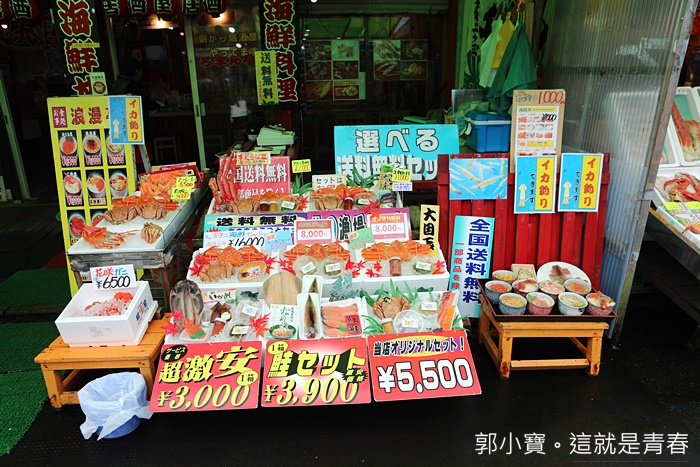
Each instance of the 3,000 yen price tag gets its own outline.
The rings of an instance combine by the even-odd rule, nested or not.
[[[466,336],[463,331],[446,331],[435,333],[424,333],[393,335],[374,335],[368,337],[374,399],[378,402],[385,401],[456,396],[480,394],[481,390]]]
[[[98,290],[107,290],[129,288],[136,287],[136,279],[133,264],[102,267],[95,267],[90,269],[93,287]]]

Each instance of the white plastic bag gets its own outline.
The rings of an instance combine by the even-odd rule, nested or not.
[[[85,439],[89,439],[93,433],[102,427],[98,440],[108,435],[128,421],[134,416],[144,419],[150,419],[152,414],[148,409],[148,402],[146,398],[146,384],[142,375],[134,372],[121,372],[107,375],[90,382],[77,392],[81,408],[86,417],[86,421],[79,427]]]

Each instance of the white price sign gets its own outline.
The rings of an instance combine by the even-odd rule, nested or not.
[[[98,267],[94,267],[90,269],[93,287],[97,290],[106,290],[132,288],[136,286],[136,279],[133,265],[129,264],[125,265],[110,266]]]
[[[381,214],[375,217],[370,216],[369,225],[376,241],[397,240],[405,241],[410,240],[409,216],[406,212],[399,213]]]
[[[312,175],[312,188],[315,190],[322,188],[336,188],[338,185],[346,183],[346,174],[328,174],[326,175]]]
[[[312,244],[317,243],[326,244],[334,241],[335,231],[332,220],[328,219],[321,220],[295,220],[295,244]]]

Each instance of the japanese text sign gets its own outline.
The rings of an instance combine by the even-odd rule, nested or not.
[[[376,241],[392,241],[394,240],[407,241],[411,239],[410,219],[407,213],[403,212],[397,212],[393,213],[381,214],[369,217],[369,227],[372,231]]]
[[[507,168],[508,158],[451,158],[449,165],[450,184],[449,199],[461,200],[507,199],[507,192],[508,172]]]
[[[59,0],[55,3],[57,8],[56,29],[57,37],[65,56],[66,64],[66,80],[70,93],[76,95],[103,95],[107,93],[107,87],[101,61],[102,61],[94,2],[90,0]]]
[[[584,154],[568,153],[562,155],[562,159],[558,206],[558,211],[585,211],[594,212],[598,210],[603,156],[602,154]]]
[[[288,230],[281,230],[266,235],[266,250],[270,252],[275,251],[285,250],[289,246],[293,246],[292,232]]]
[[[346,183],[346,174],[329,174],[327,175],[312,175],[312,188],[315,190],[322,188],[328,188],[335,189],[338,185]]]
[[[279,102],[278,95],[277,71],[274,51],[255,51],[255,62],[258,98],[258,104],[261,105]]]
[[[270,151],[259,151],[257,152],[239,152],[235,153],[236,161],[236,165],[263,165],[270,164]]]
[[[274,156],[270,158],[270,164],[264,165],[237,165],[234,182],[237,188],[237,194],[238,198],[245,199],[255,195],[264,193],[270,190],[276,193],[288,193],[291,191],[290,172],[290,164],[289,157],[285,156]]]
[[[247,245],[251,245],[268,252],[266,238],[267,234],[288,231],[293,237],[295,221],[299,219],[305,219],[306,213],[273,214],[269,214],[209,215],[205,217],[203,248],[214,246],[223,248],[229,246],[237,248]]]
[[[368,335],[368,340],[374,400],[378,402],[401,400],[473,395],[480,394],[481,390],[465,331],[443,331],[441,332],[392,335]]]
[[[311,164],[310,159],[300,159],[292,161],[292,173],[303,173],[311,171]]]
[[[263,0],[263,12],[261,19],[263,23],[264,39],[264,48],[276,51],[276,59],[277,63],[275,75],[276,89],[280,102],[294,102],[298,101],[296,74],[297,67],[295,60],[295,52],[297,41],[297,34],[293,23],[295,14],[294,5],[294,0]]]
[[[369,218],[376,216],[378,214],[384,214],[405,213],[408,217],[408,208],[381,208],[377,210],[362,209],[345,210],[323,211],[310,211],[307,215],[308,219],[332,219],[337,229],[337,239],[340,241],[346,241],[350,232],[369,227]]]
[[[561,152],[561,146],[564,111],[566,96],[565,90],[561,89],[552,90],[513,90],[513,99],[511,141],[511,172],[514,171],[515,156],[536,156],[551,155],[558,156]]]
[[[238,343],[227,342],[180,345],[167,345],[163,347],[149,408],[153,412],[167,412],[197,410],[222,410],[256,408],[258,404],[259,388],[259,376],[262,354],[262,343],[258,341],[245,341]]]
[[[336,173],[352,174],[353,168],[357,169],[360,175],[364,178],[380,173],[383,164],[397,165],[411,170],[413,180],[432,180],[437,178],[437,154],[459,154],[458,125],[442,125],[438,124],[412,125],[399,125],[336,126],[334,130]]]
[[[436,240],[439,236],[439,228],[440,206],[436,205],[421,205],[420,218],[420,226],[419,239],[425,241],[429,246],[430,244],[432,250],[436,250]]]
[[[297,220],[295,223],[295,244],[306,244],[311,245],[315,243],[326,244],[335,241],[336,237],[336,230],[333,221],[330,219],[323,219],[321,220]]]
[[[364,338],[276,341],[268,342],[263,375],[261,405],[265,407],[359,404],[370,402],[370,381],[366,342]]]
[[[480,312],[479,296],[480,290],[477,279],[488,277],[490,273],[490,265],[493,246],[494,218],[466,216],[455,216],[450,272],[449,289],[454,290],[460,289],[461,298],[458,303],[462,317],[480,317]]]
[[[140,96],[109,96],[109,116],[111,135],[111,140],[113,144],[126,144],[139,145],[144,144],[143,123],[142,104]]]
[[[525,156],[519,156],[516,163],[514,212],[518,214],[533,213],[552,213],[555,209],[554,201],[556,176],[556,156],[533,157]]]
[[[197,176],[187,176],[183,177],[177,177],[176,183],[171,192],[171,199],[177,201],[190,199],[192,191],[197,180]]]
[[[350,245],[351,249],[356,250],[365,248],[369,244],[375,243],[375,239],[372,230],[369,228],[363,228],[358,230],[354,231],[348,233],[348,238]]]
[[[90,275],[92,279],[92,285],[95,290],[106,290],[130,288],[136,287],[136,279],[133,265],[129,264],[124,265],[97,267],[90,268]]]

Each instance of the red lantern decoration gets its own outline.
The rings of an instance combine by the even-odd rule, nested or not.
[[[186,16],[196,16],[201,12],[201,7],[200,0],[182,0],[182,14]]]
[[[3,3],[3,12],[6,19],[8,19],[20,22],[31,22],[35,23],[40,21],[41,15],[38,6],[34,0],[6,0],[7,8]]]
[[[153,12],[153,0],[127,0],[129,12],[130,15],[137,16],[150,16]]]
[[[174,18],[181,10],[181,4],[180,0],[154,0],[154,13],[160,18],[167,20]]]
[[[102,0],[102,5],[105,12],[108,16],[112,17],[116,17],[123,18],[129,15],[128,0]]]

